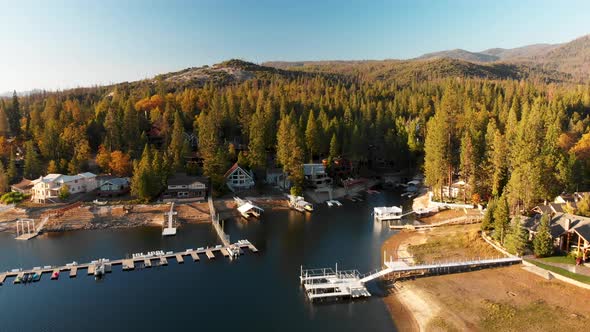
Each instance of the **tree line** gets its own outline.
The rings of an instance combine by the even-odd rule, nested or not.
[[[0,100],[0,172],[7,183],[18,182],[20,177],[35,178],[50,172],[72,173],[93,169],[122,176],[131,176],[145,184],[140,196],[150,198],[156,195],[172,172],[181,171],[209,176],[215,189],[223,187],[223,175],[233,161],[257,171],[276,166],[283,168],[296,186],[302,186],[303,178],[301,164],[308,161],[341,156],[353,161],[359,167],[371,168],[378,164],[397,169],[419,166],[423,162],[426,181],[438,194],[443,186],[459,176],[470,184],[469,198],[477,194],[480,201],[505,194],[510,206],[526,206],[566,189],[588,186],[590,143],[588,111],[590,107],[590,89],[586,86],[564,86],[512,81],[493,81],[470,79],[438,80],[400,85],[393,82],[357,82],[317,76],[288,76],[275,75],[265,79],[254,79],[227,85],[206,84],[200,87],[178,87],[164,83],[127,84],[35,94]],[[21,157],[23,165],[22,173],[16,174],[13,164]],[[16,156],[15,146],[20,146],[24,156]],[[157,183],[154,189],[148,183]]]

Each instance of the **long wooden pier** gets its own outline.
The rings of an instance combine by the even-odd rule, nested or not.
[[[453,262],[411,265],[403,261],[385,261],[383,269],[378,270],[362,275],[357,270],[339,271],[337,268],[334,270],[330,268],[306,270],[301,269],[300,276],[300,282],[304,286],[305,292],[311,301],[332,298],[347,298],[367,297],[371,295],[364,286],[369,281],[391,274],[402,274],[415,272],[425,274],[443,274],[492,267],[503,266],[521,263],[522,259],[518,257],[501,257],[503,258],[473,260]]]
[[[168,259],[175,259],[179,265],[184,262],[184,256],[190,256],[195,263],[200,260],[199,255],[205,255],[210,259],[215,257],[214,252],[220,251],[224,257],[230,257],[224,253],[236,253],[243,254],[242,248],[247,248],[254,253],[258,252],[255,246],[247,240],[241,240],[228,246],[221,246],[202,248],[196,250],[190,249],[179,252],[168,252],[157,255],[142,256],[131,258],[127,258],[112,260],[102,260],[105,267],[105,272],[110,272],[113,265],[121,265],[123,271],[135,270],[135,264],[143,263],[144,267],[155,266],[154,261],[159,266],[164,266],[168,265]],[[60,273],[68,273],[69,277],[73,278],[77,276],[79,270],[87,269],[87,275],[93,275],[98,264],[97,260],[92,262],[80,264],[74,262],[61,266],[51,266],[37,267],[30,269],[15,269],[0,273],[0,286],[9,278],[20,276],[20,278],[15,278],[15,284],[17,279],[22,279],[25,274],[31,274],[36,273],[41,276],[42,274],[47,273],[52,275],[51,280],[58,279]]]

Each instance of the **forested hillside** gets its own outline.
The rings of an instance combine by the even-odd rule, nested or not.
[[[301,163],[313,159],[343,156],[366,168],[384,164],[395,169],[413,167],[423,158],[427,183],[437,192],[453,178],[466,179],[479,201],[505,193],[513,206],[529,206],[539,200],[548,199],[565,189],[581,189],[589,185],[590,173],[590,87],[500,80],[467,79],[463,78],[395,81],[358,79],[364,75],[375,75],[375,71],[360,69],[355,73],[338,70],[315,73],[279,70],[238,61],[230,61],[221,66],[161,75],[154,79],[105,87],[78,89],[3,99],[0,103],[0,157],[3,164],[0,168],[1,190],[20,179],[16,165],[22,156],[24,178],[33,178],[52,172],[75,173],[97,166],[104,172],[133,176],[133,193],[150,200],[159,193],[168,175],[175,171],[185,171],[210,176],[216,188],[222,188],[222,176],[233,161],[256,170],[277,166],[282,166],[297,186],[303,182]],[[18,146],[23,148],[24,156],[16,155]]]

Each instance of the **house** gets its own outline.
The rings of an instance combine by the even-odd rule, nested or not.
[[[552,214],[563,213],[567,212],[564,210],[566,204],[562,203],[547,203],[549,204],[540,205],[533,208],[533,211],[541,215],[546,214]]]
[[[550,216],[550,231],[551,235],[554,240],[554,245],[560,252],[569,252],[573,250],[579,250],[585,260],[590,257],[590,218],[564,213],[557,213]],[[528,230],[531,238],[537,233],[540,223],[541,215],[537,215],[533,217],[521,219],[523,223],[523,227]]]
[[[230,190],[234,192],[244,190],[250,189],[255,185],[253,173],[245,170],[236,163],[225,173],[224,177],[226,180],[226,184]]]
[[[130,182],[129,178],[107,177],[102,177],[97,180],[98,187],[97,196],[103,196],[108,197],[124,195],[130,191]]]
[[[31,194],[31,191],[33,187],[33,181],[23,178],[20,182],[11,186],[11,191],[14,192],[18,192],[27,195]]]
[[[467,194],[470,190],[470,186],[464,181],[460,180],[455,182],[449,187],[448,185],[442,187],[442,193],[443,197],[450,198],[465,198]]]
[[[58,199],[60,189],[64,185],[68,187],[70,194],[83,193],[95,190],[97,187],[96,175],[89,172],[73,175],[49,174],[44,177],[42,176],[38,179],[32,181],[33,185],[31,192],[32,195],[31,200],[38,203],[44,203],[53,201]]]
[[[209,180],[205,177],[193,176],[182,173],[176,173],[168,178],[166,190],[163,195],[164,198],[175,199],[193,199],[204,200],[207,195],[207,191]]]
[[[328,176],[326,172],[326,168],[324,164],[305,164],[303,165],[305,181],[306,185],[315,188],[322,188],[327,187],[332,185],[332,178]]]
[[[563,204],[569,204],[574,207],[576,206],[577,202],[578,202],[584,198],[585,196],[590,195],[590,192],[575,192],[571,194],[567,193],[563,193],[554,199],[554,203]]]
[[[272,169],[267,169],[265,183],[274,186],[278,187],[282,189],[289,189],[291,186],[291,184],[286,173],[280,168],[270,168]]]

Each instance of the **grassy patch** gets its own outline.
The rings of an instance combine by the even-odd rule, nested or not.
[[[436,262],[454,260],[461,260],[477,258],[497,257],[499,254],[481,238],[477,231],[467,231],[459,225],[459,228],[455,228],[453,232],[438,233],[434,232],[428,235],[428,242],[418,245],[409,245],[408,250],[412,255],[416,263]]]
[[[516,306],[506,303],[500,303],[484,300],[480,325],[481,330],[488,331],[548,331],[585,329],[589,319],[574,313],[568,313],[563,308],[550,306],[545,301],[535,301],[522,306]]]
[[[575,265],[576,263],[575,259],[573,257],[567,256],[553,256],[549,257],[541,258],[542,261],[553,263],[558,263]]]
[[[441,331],[456,332],[460,331],[459,329],[455,327],[452,323],[439,316],[436,316],[429,321],[427,326],[426,329],[428,331]]]
[[[562,268],[557,267],[541,263],[537,261],[530,260],[526,260],[526,261],[535,265],[539,267],[561,275],[587,284],[590,284],[590,276],[587,276],[574,273],[569,271]]]

